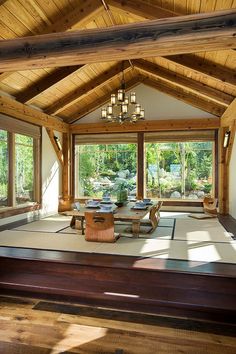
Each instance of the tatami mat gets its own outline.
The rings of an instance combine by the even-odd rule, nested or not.
[[[60,217],[52,217],[43,219],[26,224],[18,227],[13,230],[24,231],[45,232],[53,232],[51,233],[57,232],[69,226],[70,224],[71,217],[62,216]]]
[[[205,219],[201,220],[191,219],[177,219],[176,222],[174,236],[174,240],[202,241],[223,242],[229,242],[233,240],[230,233],[227,232],[217,219]]]
[[[132,256],[168,259],[174,259],[194,261],[213,262],[236,263],[236,242],[220,243],[208,242],[156,239],[138,239],[123,237],[119,238],[116,243],[105,243],[89,242],[85,241],[84,237],[80,235],[57,233],[52,233],[30,232],[11,230],[0,231],[0,246],[20,247],[51,250],[83,252]]]
[[[91,252],[95,251],[96,247],[96,243],[88,243],[82,236],[78,235],[67,234],[57,233],[35,232],[31,231],[26,232],[24,231],[6,230],[1,232],[0,233],[0,245],[3,246],[18,247],[29,248],[44,249],[53,250],[70,251],[87,252]]]

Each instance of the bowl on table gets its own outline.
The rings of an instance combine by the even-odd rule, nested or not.
[[[111,203],[111,198],[109,197],[103,197],[102,200],[102,202],[107,203]]]
[[[112,205],[107,205],[104,204],[100,205],[100,210],[98,211],[105,212],[112,212],[113,208],[112,209]]]
[[[149,198],[145,198],[144,197],[143,202],[147,204],[150,203],[151,203],[151,199]]]
[[[88,200],[86,204],[86,206],[92,208],[99,207],[99,203],[101,202],[94,200]]]

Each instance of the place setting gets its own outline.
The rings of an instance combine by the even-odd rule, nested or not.
[[[147,210],[149,205],[152,205],[153,204],[151,200],[152,199],[145,198],[142,200],[137,200],[133,206],[132,205],[131,209],[138,210]]]

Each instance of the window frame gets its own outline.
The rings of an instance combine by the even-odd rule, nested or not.
[[[192,140],[208,140],[207,136],[209,135],[210,139],[213,143],[212,156],[213,157],[212,166],[213,187],[212,189],[214,197],[218,198],[218,173],[219,175],[218,166],[218,129],[211,129],[213,130],[183,131],[162,132],[160,133],[169,137],[170,135],[175,136],[175,142],[182,141],[183,136],[185,136],[185,139],[189,141],[193,139],[190,138],[196,137]],[[145,134],[152,133],[151,130],[144,132],[136,132],[137,140],[136,139],[137,147],[137,194],[138,198],[144,197],[145,187],[145,151]],[[76,133],[72,135],[73,137],[73,144],[72,155],[73,159],[72,168],[72,182],[73,196],[75,191],[75,148],[76,142],[80,138],[82,138],[84,143],[86,140],[86,136],[93,136],[95,141],[100,134],[98,133],[88,133],[89,135],[83,133],[81,134]],[[202,200],[172,199],[163,199],[165,204],[165,205],[176,206],[198,206],[202,204]],[[77,200],[82,200],[85,198],[78,197]],[[116,135],[120,134],[122,139],[122,134],[116,132]],[[128,137],[129,133],[127,133],[124,136]],[[179,133],[182,133],[182,135],[178,138]],[[109,136],[112,132],[108,136],[108,140],[111,139]],[[134,132],[129,134],[134,135]],[[154,134],[159,133],[157,132],[153,132]],[[104,140],[105,135],[103,135]],[[100,138],[97,139],[100,141]]]
[[[17,127],[11,126],[10,132],[5,126],[0,124],[0,129],[7,131],[8,157],[8,195],[7,206],[0,208],[0,219],[23,213],[34,210],[39,209],[41,204],[41,138],[42,140],[41,128],[39,127],[40,136],[35,136],[29,132],[18,131]],[[34,200],[30,202],[20,204],[16,204],[15,191],[15,164],[16,160],[15,149],[15,134],[19,134],[31,137],[33,140],[33,146],[34,168],[33,190]]]

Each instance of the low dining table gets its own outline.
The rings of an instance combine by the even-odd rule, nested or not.
[[[135,203],[130,202],[125,205],[117,207],[115,204],[112,204],[112,209],[114,216],[114,221],[122,221],[122,222],[126,221],[132,223],[132,233],[133,237],[139,237],[140,229],[140,222],[149,212],[152,205],[147,205],[146,208],[140,209],[134,209]],[[84,234],[84,226],[85,212],[103,211],[99,207],[93,208],[81,204],[79,210],[73,210],[61,212],[61,214],[66,215],[72,217],[70,226],[73,227],[76,220],[80,220],[81,224],[82,234]]]

